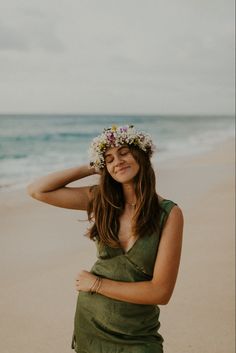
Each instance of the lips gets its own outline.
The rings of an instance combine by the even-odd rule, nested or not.
[[[124,171],[130,167],[128,166],[121,168],[115,173],[119,173]]]

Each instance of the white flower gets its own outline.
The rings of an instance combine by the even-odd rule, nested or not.
[[[100,169],[105,166],[104,154],[107,148],[114,147],[118,147],[124,144],[136,146],[145,152],[149,153],[150,158],[154,150],[154,146],[150,135],[146,133],[141,131],[137,131],[133,125],[118,126],[114,125],[106,129],[105,128],[103,133],[93,139],[89,149],[90,165],[96,168]]]

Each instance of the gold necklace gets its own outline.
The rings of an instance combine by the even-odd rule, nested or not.
[[[126,202],[126,204],[134,208],[136,205],[136,203],[130,203]]]

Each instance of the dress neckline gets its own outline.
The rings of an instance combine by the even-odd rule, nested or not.
[[[141,241],[141,237],[138,237],[131,247],[126,251],[127,250],[124,250],[121,246],[120,248],[122,252],[123,255],[128,255],[135,246],[139,241],[140,239]],[[167,199],[163,199],[160,201],[159,202],[160,206],[164,201],[167,201]]]

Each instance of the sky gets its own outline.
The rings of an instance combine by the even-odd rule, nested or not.
[[[86,113],[125,114],[234,114],[234,0],[91,0],[0,0],[0,113]]]

